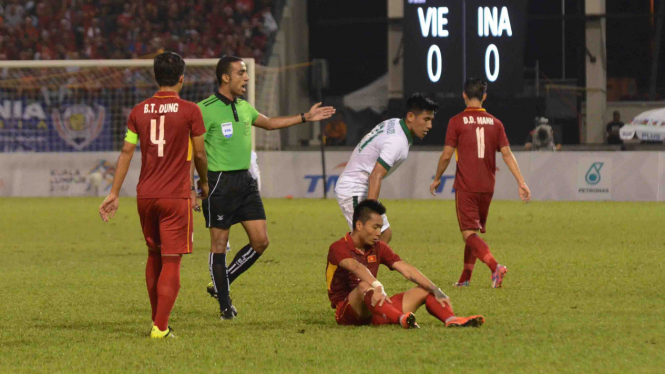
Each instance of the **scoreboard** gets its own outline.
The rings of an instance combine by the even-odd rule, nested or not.
[[[514,93],[523,91],[524,63],[523,59],[524,51],[527,0],[404,0],[404,91],[407,96],[415,92],[422,92],[448,94],[452,93],[460,94],[465,80],[470,77],[480,78],[488,82],[492,92]]]

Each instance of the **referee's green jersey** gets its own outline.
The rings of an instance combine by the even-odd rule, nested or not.
[[[260,114],[247,102],[237,97],[233,102],[218,92],[197,104],[201,110],[206,130],[205,139],[205,147],[208,159],[208,169],[213,172],[243,170],[249,170],[251,159],[251,127]]]

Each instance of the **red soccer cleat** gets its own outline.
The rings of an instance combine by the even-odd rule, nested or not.
[[[416,318],[414,313],[410,312],[400,315],[399,322],[402,328],[407,329],[416,328],[420,328],[418,324],[416,322]]]
[[[485,321],[484,317],[480,315],[465,317],[459,317],[455,316],[450,320],[446,322],[446,327],[479,327],[483,325]]]

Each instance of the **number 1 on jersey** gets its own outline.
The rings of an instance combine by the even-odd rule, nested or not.
[[[485,152],[485,145],[484,128],[480,127],[476,127],[477,142],[478,154],[478,158],[484,158]]]
[[[165,143],[164,136],[164,115],[160,116],[159,134],[159,138],[157,138],[157,119],[151,119],[150,138],[152,144],[158,145],[158,157],[163,157],[164,153],[164,147]]]

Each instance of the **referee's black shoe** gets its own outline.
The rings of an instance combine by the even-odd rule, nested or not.
[[[212,297],[218,300],[218,296],[214,289],[213,283],[211,281],[207,287],[207,291],[211,297]],[[226,309],[230,309],[234,317],[238,315],[237,309],[233,306],[231,298],[230,299],[230,295],[227,300],[228,302],[229,307]]]
[[[236,317],[238,314],[237,310],[233,304],[232,305],[232,301],[230,297],[227,298],[229,307],[226,309],[230,310],[233,315],[233,317]]]
[[[235,314],[233,312],[232,307],[230,307],[220,312],[220,319],[223,320],[232,320],[235,318]]]

